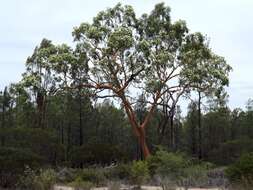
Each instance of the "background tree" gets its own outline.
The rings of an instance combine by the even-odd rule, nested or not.
[[[47,102],[47,97],[54,93],[55,93],[56,87],[56,80],[54,80],[54,73],[53,73],[50,59],[50,55],[56,53],[56,49],[54,45],[48,39],[43,39],[38,47],[36,47],[32,56],[28,57],[26,64],[26,71],[23,75],[23,79],[22,84],[23,82],[24,87],[28,88],[34,94],[32,94],[37,105],[37,119],[36,123],[37,127],[41,128],[45,127],[45,122]]]

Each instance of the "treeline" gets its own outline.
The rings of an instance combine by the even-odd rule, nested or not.
[[[133,135],[124,111],[120,106],[115,106],[113,102],[107,99],[100,103],[94,102],[87,96],[85,91],[69,90],[46,98],[43,111],[38,105],[38,97],[34,97],[32,93],[30,93],[16,85],[12,85],[11,87],[5,88],[0,97],[0,102],[1,110],[0,114],[1,120],[1,149],[0,147],[1,168],[16,169],[22,168],[25,164],[30,165],[34,164],[39,166],[44,165],[58,166],[81,167],[85,165],[96,164],[108,165],[114,162],[123,162],[143,158],[140,148]],[[192,102],[188,107],[188,111],[186,117],[181,116],[180,107],[177,107],[175,115],[172,123],[168,117],[165,124],[165,116],[161,109],[156,109],[155,114],[147,129],[147,139],[152,151],[154,151],[160,146],[165,147],[171,151],[181,151],[186,152],[193,157],[199,158],[199,149],[201,148],[202,159],[222,165],[232,163],[243,153],[253,151],[253,112],[250,108],[252,102],[248,103],[248,110],[244,111],[240,109],[230,110],[227,106],[212,108],[201,114],[201,128],[198,127],[198,121],[199,117],[198,112],[197,102]],[[146,113],[147,106],[141,103],[136,106],[135,111],[140,121]],[[199,140],[199,131],[202,135]],[[170,138],[174,138],[173,143]]]

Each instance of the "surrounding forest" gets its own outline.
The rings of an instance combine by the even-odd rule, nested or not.
[[[26,61],[26,70],[23,74],[21,81],[6,87],[0,92],[0,186],[31,189],[37,178],[37,189],[46,189],[43,184],[38,187],[38,181],[51,181],[86,186],[103,183],[104,179],[128,179],[138,184],[146,179],[148,183],[155,179],[156,174],[174,179],[189,179],[188,173],[206,175],[201,171],[214,170],[221,176],[225,170],[230,180],[236,178],[244,184],[252,184],[253,176],[253,155],[249,153],[253,151],[253,100],[249,99],[244,109],[239,108],[232,110],[228,107],[228,95],[225,90],[229,83],[229,73],[232,69],[222,56],[215,54],[209,46],[209,39],[201,33],[191,33],[184,21],[171,22],[170,9],[162,3],[156,5],[151,13],[143,14],[139,19],[131,6],[123,6],[119,4],[97,14],[91,23],[83,23],[74,28],[72,35],[75,43],[71,46],[64,44],[57,45],[47,39],[43,39]],[[182,112],[180,104],[188,104],[187,111]],[[246,160],[240,162],[244,167],[246,174],[241,171],[238,159]],[[182,183],[197,184],[185,180],[181,180]],[[195,181],[202,179],[200,175]],[[235,169],[238,173],[232,173]]]

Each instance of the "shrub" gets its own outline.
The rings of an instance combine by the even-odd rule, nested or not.
[[[22,174],[25,168],[26,167],[23,166],[28,165],[34,168],[38,167],[41,164],[42,158],[36,154],[35,154],[30,150],[18,148],[5,147],[1,147],[0,150],[0,187],[10,187],[14,185],[17,181],[18,175]]]
[[[87,181],[91,182],[96,185],[100,185],[105,184],[106,180],[105,173],[104,175],[104,171],[103,169],[95,168],[88,168],[80,170],[79,170],[76,177],[81,179],[83,181]]]
[[[209,184],[210,186],[221,187],[227,187],[228,185],[228,180],[225,176],[224,169],[226,168],[222,167],[219,167],[221,168],[215,168],[208,171],[207,176],[208,174]]]
[[[89,190],[94,186],[92,182],[87,181],[83,181],[81,177],[77,177],[74,181],[68,184],[70,186],[75,188],[75,190]]]
[[[120,164],[115,167],[108,169],[108,172],[106,172],[106,177],[109,179],[116,180],[120,179],[118,180],[129,180],[129,179],[131,175],[131,165],[129,164]]]
[[[18,187],[22,189],[30,189],[28,188],[32,189],[34,186],[34,180],[36,176],[36,172],[29,167],[30,166],[25,166],[24,174],[20,175],[17,185],[16,183],[17,187]]]
[[[46,169],[42,170],[42,168],[36,175],[36,172],[30,168],[28,167],[26,167],[26,168],[23,175],[21,177],[20,175],[19,181],[17,184],[18,187],[22,189],[41,190],[48,190],[52,188],[52,187],[56,182],[56,174],[54,170],[52,169]]]
[[[148,165],[152,175],[157,174],[162,176],[163,177],[170,175],[170,176],[172,179],[172,177],[176,177],[182,174],[182,169],[188,166],[190,164],[189,163],[184,157],[184,156],[178,153],[170,153],[166,151],[160,150],[156,152],[157,153],[153,156],[150,156],[150,158],[148,158]],[[173,176],[171,176],[172,175],[173,173]]]
[[[64,183],[73,181],[75,178],[75,176],[74,169],[68,168],[64,168],[60,169],[57,173],[57,181],[61,183]]]
[[[241,156],[239,160],[227,168],[225,171],[226,176],[227,176],[232,183],[239,183],[246,186],[250,185],[251,187],[253,184],[253,153],[249,153],[242,156]]]
[[[139,186],[147,180],[150,176],[149,177],[149,172],[148,165],[146,161],[134,161],[131,168],[131,178],[133,183],[138,185]]]
[[[208,170],[205,166],[201,165],[195,165],[188,167],[183,170],[183,174],[181,178],[180,176],[179,183],[179,185],[186,186],[204,187],[208,186],[208,175],[207,177]]]
[[[177,184],[176,186],[175,181],[171,181],[169,178],[165,177],[166,178],[162,178],[161,181],[161,186],[163,190],[176,190],[177,188]]]
[[[208,158],[213,162],[220,165],[227,165],[236,162],[240,156],[246,153],[252,152],[253,150],[253,141],[252,139],[244,138],[242,139],[241,139],[230,141],[223,143],[218,147],[220,148],[215,149],[208,153]]]
[[[39,175],[35,177],[35,185],[36,183],[38,187],[42,187],[41,188],[41,190],[48,190],[52,188],[52,187],[56,182],[57,177],[56,176],[56,172],[52,169],[46,169],[44,170],[40,170],[40,171]],[[36,188],[38,189],[40,188]]]
[[[126,153],[121,150],[118,146],[114,146],[110,144],[105,144],[89,143],[91,144],[87,144],[80,147],[75,147],[70,154],[71,157],[70,157],[72,165],[76,166],[80,166],[80,165],[93,163],[98,164],[107,165],[112,163],[113,160],[122,161],[126,159]]]

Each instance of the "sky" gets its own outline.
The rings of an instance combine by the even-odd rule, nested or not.
[[[185,20],[191,32],[200,32],[206,35],[210,40],[210,44],[214,52],[221,56],[225,57],[227,63],[233,67],[233,71],[230,75],[230,85],[227,90],[229,94],[229,105],[232,109],[238,107],[244,108],[246,103],[249,98],[253,98],[253,65],[252,61],[253,49],[253,0],[168,0],[164,1],[150,0],[76,0],[0,0],[0,90],[10,83],[18,82],[21,78],[21,74],[25,71],[25,64],[26,58],[32,54],[35,47],[44,38],[49,39],[58,44],[63,43],[72,44],[73,40],[72,35],[73,28],[83,22],[90,22],[95,15],[100,11],[113,6],[119,3],[132,5],[138,15],[149,12],[153,9],[155,4],[162,2],[171,7],[171,16],[173,21],[180,20]]]

